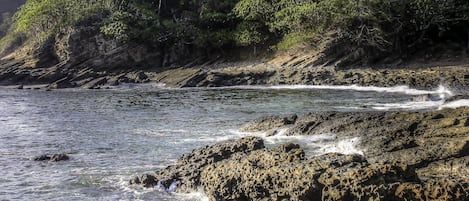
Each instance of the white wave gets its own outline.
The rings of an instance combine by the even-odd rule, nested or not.
[[[228,130],[228,132],[233,134],[234,136],[239,137],[253,136],[260,137],[266,137],[267,133],[268,132],[261,132],[263,131],[257,132],[245,132],[233,129],[229,129],[231,130]]]
[[[418,110],[434,108],[436,109],[441,106],[444,102],[443,100],[441,101],[411,101],[399,103],[382,103],[372,104],[370,105],[372,109],[383,111],[394,110],[398,109],[413,110]]]
[[[469,99],[459,99],[461,100],[457,100],[442,104],[438,109],[451,108],[456,108],[460,107],[469,106]]]
[[[209,201],[209,199],[203,191],[204,190],[200,189],[198,190],[193,192],[187,193],[174,193],[174,194],[177,199],[177,200],[190,201]]]
[[[341,110],[351,110],[355,111],[359,110],[363,110],[367,109],[367,107],[361,106],[336,106],[333,108]]]
[[[422,90],[410,88],[410,87],[405,85],[392,87],[382,87],[370,86],[348,85],[286,85],[264,86],[253,86],[249,85],[247,86],[241,86],[219,87],[221,88],[244,89],[321,89],[342,90],[365,91],[371,91],[385,93],[401,93],[411,95],[437,94],[444,94],[447,96],[452,96],[453,92],[447,88],[441,85],[434,90]]]
[[[360,140],[358,137],[352,138],[339,139],[333,134],[311,135],[312,136],[302,135],[288,136],[284,134],[289,128],[280,128],[276,135],[271,136],[267,136],[267,132],[244,132],[232,130],[231,132],[238,135],[242,137],[247,136],[255,136],[262,137],[267,145],[274,146],[287,143],[295,143],[300,144],[305,151],[308,156],[323,155],[321,154],[331,153],[354,154],[359,154],[363,155],[364,151],[359,148],[359,144]]]
[[[358,149],[358,145],[360,141],[361,140],[358,137],[346,139],[339,140],[339,141],[332,144],[328,144],[324,146],[319,150],[324,153],[333,153],[352,154],[357,154],[364,155],[363,150]]]
[[[134,129],[130,131],[132,133],[138,135],[144,135],[161,136],[177,134],[181,134],[190,133],[190,131],[189,130],[179,129],[167,129],[153,130],[138,128],[139,129]]]
[[[324,134],[320,135],[304,136],[306,135],[293,136],[277,135],[266,137],[264,138],[267,145],[268,144],[274,145],[283,144],[289,142],[296,143],[300,144],[305,151],[308,156],[322,155],[328,153],[354,154],[359,154],[363,155],[363,150],[358,148],[359,138],[354,138],[338,139],[335,135],[331,134]]]

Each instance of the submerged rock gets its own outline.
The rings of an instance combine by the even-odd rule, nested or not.
[[[65,154],[51,154],[53,155],[47,154],[42,154],[44,155],[37,156],[32,159],[35,161],[50,161],[55,162],[69,160],[69,156]]]

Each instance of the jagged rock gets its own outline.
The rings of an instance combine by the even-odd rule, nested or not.
[[[98,87],[107,83],[107,78],[105,77],[100,77],[102,78],[98,78],[90,81],[83,85],[82,88],[89,89],[93,89],[98,88]]]
[[[394,161],[387,161],[369,162],[361,155],[347,155],[332,153],[306,158],[305,153],[299,145],[290,143],[270,148],[263,148],[262,140],[254,137],[250,137],[237,140],[231,140],[200,148],[180,158],[176,165],[170,166],[159,171],[154,175],[148,174],[132,179],[129,184],[142,184],[147,187],[157,186],[165,190],[177,188],[177,192],[187,192],[201,187],[210,200],[323,200],[346,201],[355,200],[360,201],[371,200],[382,201],[409,200],[424,201],[431,200],[466,201],[469,197],[468,191],[469,187],[466,179],[442,179],[434,177],[421,179],[414,166],[404,162]],[[466,174],[465,159],[458,163],[458,170]]]
[[[454,96],[453,96],[445,100],[446,103],[459,100],[464,99],[469,99],[469,95],[467,94],[459,94]]]
[[[72,88],[77,86],[76,83],[69,81],[71,80],[67,77],[60,79],[54,82],[49,85],[48,86],[49,89],[57,89],[68,88]]]
[[[69,160],[69,156],[65,154],[54,154],[50,155],[46,154],[44,154],[33,158],[34,161],[50,161],[55,162]]]
[[[149,80],[148,76],[142,71],[140,71],[136,72],[127,74],[127,76],[130,80],[130,82],[135,83],[141,83],[148,82]]]
[[[280,116],[273,116],[265,117],[258,119],[246,124],[240,128],[241,131],[248,132],[266,131],[272,129],[273,129],[287,125],[294,124],[297,119],[297,115],[282,115]]]
[[[455,109],[445,109],[437,111],[421,112],[316,112],[299,116],[292,124],[284,124],[284,116],[275,116],[259,118],[248,123],[241,128],[252,131],[271,131],[271,129],[285,129],[284,135],[318,135],[326,133],[332,133],[340,138],[349,137],[360,137],[360,141],[359,146],[364,149],[369,161],[373,161],[384,160],[405,162],[410,165],[414,165],[420,167],[426,166],[429,162],[447,159],[469,155],[466,150],[467,150],[469,138],[469,127],[465,126],[465,122],[468,122],[469,107],[464,107]]]
[[[183,155],[182,157],[178,159],[177,164],[168,167],[159,171],[154,175],[144,175],[138,178],[134,178],[129,182],[132,184],[141,184],[145,186],[156,186],[159,180],[163,188],[168,188],[174,180],[179,182],[178,191],[182,192],[194,189],[200,184],[200,174],[203,168],[204,168],[208,165],[233,157],[233,155],[241,155],[259,149],[264,148],[264,144],[261,138],[255,137],[248,137],[237,140],[230,140],[222,142],[209,146],[207,146],[193,150],[191,153]]]
[[[50,161],[54,161],[55,162],[60,161],[69,160],[69,156],[65,154],[53,154],[50,159]]]

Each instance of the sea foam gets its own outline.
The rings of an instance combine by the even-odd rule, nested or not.
[[[469,99],[459,99],[461,100],[457,100],[445,103],[440,106],[439,109],[450,108],[456,108],[460,107],[469,106]]]
[[[279,128],[277,134],[272,136],[266,136],[267,132],[249,132],[231,131],[240,137],[249,136],[255,136],[263,138],[267,146],[274,146],[283,144],[288,143],[295,143],[300,144],[305,151],[308,157],[320,155],[330,153],[353,154],[358,154],[363,155],[364,151],[359,146],[360,138],[356,137],[352,138],[339,138],[333,134],[310,135],[298,135],[288,136],[284,134],[289,128]]]
[[[400,93],[410,95],[414,95],[437,94],[444,94],[447,96],[452,96],[453,92],[447,88],[441,85],[437,88],[433,90],[423,90],[411,88],[405,85],[390,87],[363,86],[355,85],[275,85],[271,86],[255,85],[247,85],[249,86],[243,85],[245,86],[239,86],[221,87],[219,88],[242,89],[267,89],[265,90],[272,89],[319,89],[342,90],[365,91],[387,93]]]

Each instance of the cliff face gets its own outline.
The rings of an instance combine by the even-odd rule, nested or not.
[[[270,85],[295,84],[318,85],[362,85],[385,86],[407,85],[419,88],[434,88],[441,84],[460,91],[465,91],[469,85],[469,69],[467,65],[469,59],[453,55],[442,60],[428,61],[425,57],[420,59],[415,66],[420,67],[386,68],[355,68],[347,69],[337,66],[342,60],[335,61],[324,57],[324,52],[330,49],[330,45],[325,41],[321,51],[300,52],[296,53],[272,56],[267,59],[258,58],[251,62],[242,61],[231,63],[225,61],[235,59],[250,51],[234,50],[228,50],[224,53],[209,53],[199,49],[195,49],[188,45],[174,45],[170,46],[146,44],[138,41],[124,43],[106,36],[100,32],[99,28],[103,17],[95,17],[63,30],[59,33],[50,37],[38,46],[25,44],[20,45],[9,54],[0,59],[0,85],[18,85],[43,84],[50,88],[64,88],[73,87],[98,88],[104,85],[114,85],[124,82],[134,82],[138,83],[150,81],[166,83],[170,86],[181,87],[215,87],[239,85]],[[444,69],[439,66],[450,66]],[[225,54],[229,57],[218,56]]]
[[[161,66],[182,61],[186,61],[191,57],[188,55],[198,55],[188,53],[188,49],[184,47],[173,47],[169,48],[149,46],[145,44],[139,44],[130,42],[126,43],[115,40],[100,33],[99,27],[96,23],[88,22],[67,29],[54,36],[50,37],[38,47],[30,45],[24,44],[0,60],[0,84],[6,85],[23,84],[50,84],[51,88],[60,87],[73,87],[85,85],[91,81],[101,78],[111,79],[111,77],[116,76],[121,77],[130,72],[134,73],[146,69],[158,70]],[[62,83],[66,82],[68,84],[57,84],[58,81]]]

